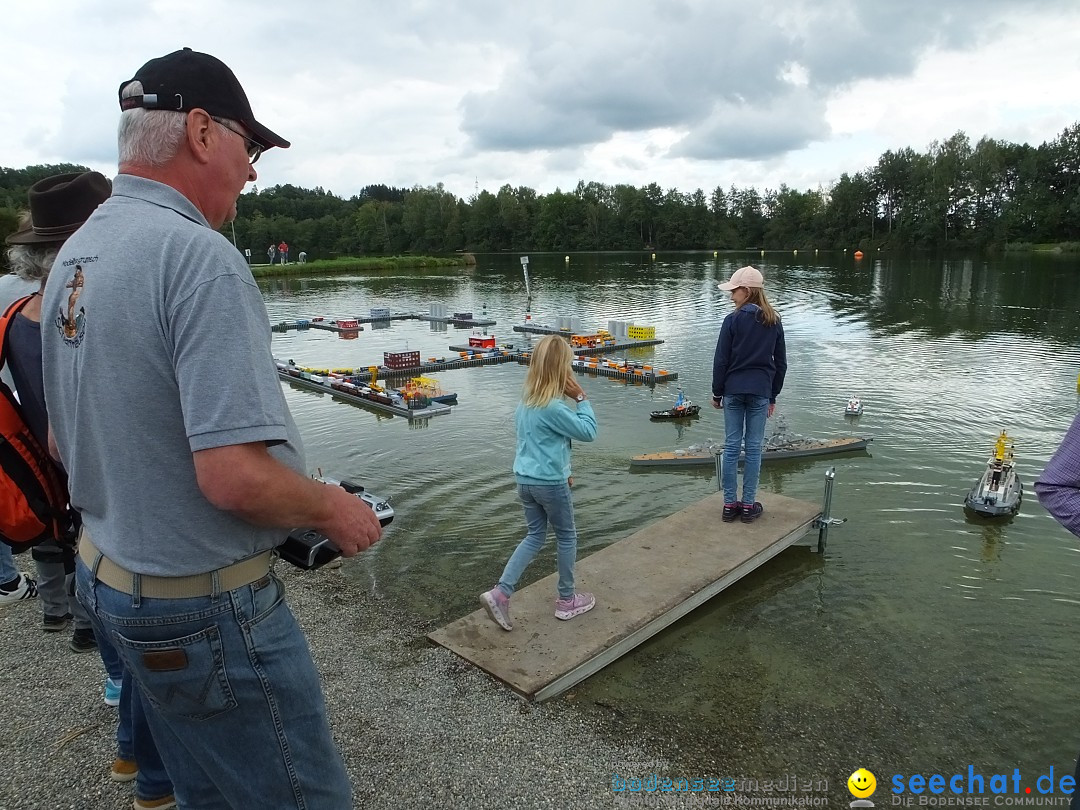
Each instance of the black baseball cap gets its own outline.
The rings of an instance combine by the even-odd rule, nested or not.
[[[120,94],[131,81],[142,82],[143,94],[120,98],[121,110],[137,108],[184,111],[201,108],[211,115],[236,121],[244,125],[252,134],[252,139],[266,149],[273,147],[288,148],[291,143],[255,120],[249,101],[242,87],[231,69],[218,58],[186,48],[149,61],[140,68],[134,77],[120,84]]]

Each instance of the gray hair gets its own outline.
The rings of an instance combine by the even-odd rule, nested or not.
[[[169,162],[178,152],[186,133],[186,115],[179,115],[173,110],[150,110],[142,108],[135,108],[121,112],[118,135],[119,162],[121,166],[131,164],[159,167]],[[121,96],[125,98],[143,93],[142,82],[132,81],[123,88]],[[221,119],[234,126],[238,126],[237,122],[226,119]],[[228,126],[216,120],[219,127],[228,130]]]
[[[142,108],[135,108],[121,112],[118,132],[119,165],[123,166],[131,164],[161,167],[176,156],[186,132],[186,117],[169,110],[150,110]],[[143,94],[142,82],[132,81],[122,89],[121,98]]]
[[[12,270],[19,278],[29,282],[42,282],[47,278],[59,252],[62,242],[35,244],[20,244],[12,245],[7,248],[7,257]],[[28,229],[32,223],[31,215],[27,210],[19,214],[18,231]]]

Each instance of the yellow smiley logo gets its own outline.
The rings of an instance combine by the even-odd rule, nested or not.
[[[847,782],[849,790],[853,796],[860,799],[867,798],[875,792],[876,788],[876,779],[873,773],[864,768],[860,768],[851,774]]]

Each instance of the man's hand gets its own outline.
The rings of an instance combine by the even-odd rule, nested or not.
[[[374,511],[362,500],[339,486],[322,483],[300,475],[272,457],[262,442],[219,447],[195,452],[193,456],[198,484],[204,496],[215,506],[255,525],[277,527],[284,530],[282,536],[292,527],[310,527],[330,538],[347,558],[363,550],[381,538],[381,527]]]
[[[722,408],[723,404],[723,397],[712,397],[711,402],[713,408],[718,409]]]
[[[361,499],[339,486],[323,484],[333,518],[323,525],[317,525],[313,527],[333,541],[345,557],[350,557],[368,548],[380,539],[383,530],[373,509]]]
[[[767,418],[772,417],[774,413],[776,405],[775,403],[770,403],[768,407]]]

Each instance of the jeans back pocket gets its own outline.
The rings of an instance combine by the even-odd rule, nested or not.
[[[119,652],[151,703],[163,714],[198,720],[208,719],[234,708],[237,704],[225,670],[224,648],[217,625],[211,625],[197,633],[179,638],[148,641],[134,641],[117,632],[113,634]]]

